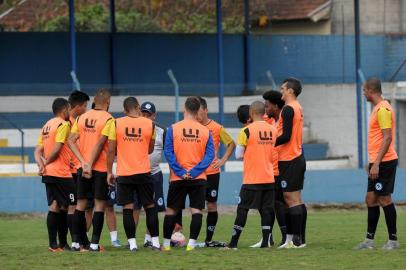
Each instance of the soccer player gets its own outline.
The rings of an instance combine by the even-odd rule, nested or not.
[[[240,105],[237,110],[237,117],[239,121],[244,127],[252,123],[252,121],[250,117],[249,112],[250,105]]]
[[[282,95],[282,99],[285,103],[278,121],[278,136],[276,142],[279,164],[278,162],[280,183],[283,193],[284,199],[287,205],[286,214],[287,235],[285,243],[278,248],[301,248],[305,247],[305,233],[307,217],[307,210],[300,193],[303,188],[306,163],[302,149],[303,115],[302,108],[297,98],[302,91],[301,82],[295,78],[288,78],[283,81],[280,91]]]
[[[89,99],[90,100],[89,96],[85,93],[81,91],[74,91],[69,95],[68,100],[70,107],[69,113],[69,117],[70,127],[72,127],[79,116],[86,112],[88,103]],[[69,152],[71,153],[71,162],[70,164],[72,177],[75,185],[75,197],[77,197],[77,192],[76,188],[77,184],[77,171],[80,167],[80,162],[71,151],[69,148]],[[70,206],[68,210],[67,218],[67,222],[73,242],[73,231],[72,229],[73,215],[76,208],[76,202],[75,205]],[[85,234],[85,246],[89,242]]]
[[[275,186],[275,211],[271,213],[271,233],[269,243],[270,247],[274,245],[272,230],[275,220],[275,214],[281,231],[282,239],[280,245],[284,244],[286,240],[286,224],[285,219],[286,209],[285,211],[286,205],[283,198],[283,193],[280,184],[278,162],[278,155],[277,151],[273,151],[274,158],[273,167],[274,165]],[[268,123],[272,125],[277,128],[277,122],[279,118],[281,110],[285,104],[282,99],[282,95],[279,91],[271,90],[263,93],[263,98],[265,101],[265,111],[264,120]],[[260,247],[262,240],[256,244],[250,247]]]
[[[185,203],[186,196],[189,196],[190,206],[192,217],[190,228],[190,236],[186,250],[190,251],[195,249],[195,245],[202,225],[202,211],[205,205],[205,198],[206,176],[205,171],[213,161],[215,154],[213,140],[209,130],[198,122],[198,112],[200,108],[200,103],[198,97],[188,97],[185,103],[184,114],[184,120],[174,124],[168,128],[165,143],[164,153],[170,167],[170,181],[167,199],[167,207],[164,222],[164,237],[163,250],[168,252],[171,248],[170,243],[171,236],[175,226],[177,212],[181,210]]]
[[[365,200],[368,208],[367,230],[366,239],[356,248],[361,249],[371,249],[375,247],[374,238],[380,214],[380,206],[382,206],[385,216],[389,238],[389,240],[381,249],[390,250],[396,249],[400,247],[397,237],[397,231],[396,222],[397,216],[396,209],[391,197],[394,190],[395,178],[398,161],[398,157],[395,148],[395,113],[388,101],[384,100],[382,96],[381,81],[377,78],[372,77],[367,80],[363,86],[364,96],[374,107],[369,119],[368,144],[368,154],[369,164],[367,168],[368,176],[368,186]]]
[[[130,251],[138,251],[135,236],[136,228],[133,216],[134,193],[145,208],[147,228],[151,235],[152,249],[156,250],[160,250],[158,213],[154,203],[154,184],[151,175],[151,169],[149,155],[153,152],[155,141],[155,124],[149,119],[142,117],[139,103],[135,97],[129,97],[124,100],[124,111],[126,116],[116,119],[115,126],[112,126],[110,135],[108,138],[109,142],[108,165],[108,180],[111,185],[113,179],[112,172],[112,167],[117,147],[117,162],[118,204],[123,206],[123,221],[124,227],[128,240]]]
[[[227,248],[230,249],[236,249],[241,234],[246,222],[249,209],[258,209],[261,215],[262,239],[261,248],[265,248],[269,246],[269,238],[271,231],[271,213],[274,206],[274,188],[273,159],[272,153],[275,149],[274,146],[277,134],[276,128],[270,125],[263,120],[265,112],[265,107],[263,102],[257,101],[250,105],[250,117],[253,122],[242,129],[239,134],[235,153],[236,159],[243,159],[244,164],[243,183],[240,192],[240,201],[237,208],[237,215],[234,223],[232,236]]]
[[[207,103],[205,99],[201,97],[198,97],[200,102],[199,117],[199,122],[208,128],[211,133],[213,140],[215,151],[215,156],[212,163],[205,172],[207,177],[206,190],[207,214],[205,247],[222,247],[225,245],[217,241],[212,241],[213,236],[217,223],[218,217],[217,204],[220,176],[220,169],[232,154],[235,148],[235,143],[224,127],[213,120],[208,118],[208,112]],[[221,142],[226,148],[224,155],[219,160],[218,153]]]
[[[109,137],[110,128],[114,121],[113,117],[107,112],[110,104],[111,96],[109,90],[101,89],[96,92],[94,99],[95,108],[85,113],[76,119],[69,138],[69,145],[72,151],[81,163],[81,169],[78,170],[78,188],[77,186],[78,201],[74,216],[73,227],[75,241],[72,244],[72,249],[76,251],[80,249],[79,243],[83,242],[83,235],[86,234],[86,228],[85,211],[88,199],[95,199],[95,204],[93,218],[93,231],[89,251],[102,251],[99,245],[100,236],[103,228],[105,206],[108,199],[107,168],[107,153],[108,147],[107,143],[101,144],[100,141],[101,137]],[[80,141],[78,146],[77,144],[78,139]]]
[[[147,101],[141,105],[141,112],[144,117],[149,119],[153,121],[155,125],[155,133],[156,133],[154,149],[152,153],[149,156],[151,167],[151,177],[153,181],[154,189],[154,195],[155,205],[157,208],[158,212],[165,212],[166,209],[165,206],[163,190],[163,175],[161,169],[159,165],[162,159],[162,153],[164,148],[164,144],[166,133],[166,128],[161,126],[155,122],[157,114],[155,105],[151,102]],[[144,242],[144,247],[152,247],[151,235],[148,231],[145,235]]]
[[[69,205],[75,205],[75,190],[70,168],[70,160],[71,158],[69,150],[66,144],[70,131],[69,116],[69,104],[67,100],[62,98],[57,98],[53,101],[52,108],[54,118],[50,119],[43,127],[38,139],[38,143],[35,150],[35,159],[39,169],[39,175],[42,176],[42,182],[45,184],[49,209],[48,208],[47,225],[49,241],[49,251],[54,252],[62,251],[67,245],[67,236],[68,228],[66,220],[66,215]],[[59,246],[57,242],[57,236],[59,236]],[[64,212],[62,215],[61,210]]]

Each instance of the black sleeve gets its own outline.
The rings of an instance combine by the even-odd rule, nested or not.
[[[292,133],[293,121],[294,115],[294,111],[292,107],[290,106],[285,106],[282,111],[281,116],[283,120],[283,130],[282,135],[277,138],[275,146],[278,146],[286,143],[290,141]]]

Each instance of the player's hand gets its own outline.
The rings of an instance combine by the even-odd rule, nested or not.
[[[221,159],[217,160],[214,164],[210,165],[215,169],[218,169],[222,167],[225,163],[226,162],[224,159],[224,161]]]
[[[379,172],[379,164],[374,163],[371,168],[369,172],[369,178],[373,179],[371,180],[376,180],[378,178]]]
[[[39,176],[43,176],[43,175],[45,172],[45,166],[42,164],[38,164],[38,170],[39,168],[38,174]]]
[[[116,182],[116,178],[113,174],[109,173],[107,175],[107,181],[108,185],[113,186],[114,186],[115,182]]]
[[[92,176],[92,172],[90,164],[86,163],[83,163],[82,166],[82,176],[85,178],[90,179]]]
[[[182,177],[184,180],[188,180],[192,179],[192,178],[189,171],[188,173],[187,171],[187,173],[182,176]]]

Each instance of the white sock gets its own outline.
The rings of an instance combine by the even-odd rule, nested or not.
[[[163,246],[166,247],[170,247],[170,241],[172,240],[169,239],[165,239],[164,237]]]
[[[292,241],[293,237],[293,235],[291,234],[287,234],[286,238],[286,242],[284,243],[287,243],[291,241]]]
[[[190,246],[195,247],[196,242],[197,241],[193,239],[189,239],[188,246]]]
[[[144,243],[144,244],[148,242],[149,242],[153,241],[151,239],[151,235],[149,234],[145,234]]]
[[[80,248],[80,244],[76,242],[72,242],[72,243],[71,247],[74,248]]]
[[[93,249],[97,250],[99,246],[100,245],[91,243],[90,246],[91,249]]]
[[[112,231],[110,232],[111,242],[117,241],[117,237],[118,233],[117,231]]]
[[[128,242],[130,246],[130,250],[131,249],[137,248],[136,249],[138,248],[136,243],[136,239],[134,238],[130,238],[132,239],[128,239]]]
[[[160,247],[159,238],[160,237],[152,237],[151,239],[153,247],[157,247],[158,248]]]

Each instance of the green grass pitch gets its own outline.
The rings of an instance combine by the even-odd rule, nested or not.
[[[366,223],[366,211],[317,210],[309,212],[308,220],[307,247],[299,250],[255,249],[247,248],[260,239],[260,224],[259,215],[253,210],[249,216],[247,224],[242,234],[237,251],[228,251],[204,248],[190,252],[177,248],[168,253],[156,252],[142,248],[136,253],[131,253],[124,248],[115,249],[111,247],[106,227],[104,229],[102,243],[106,248],[105,253],[75,253],[71,252],[51,253],[47,251],[47,239],[45,219],[41,217],[4,215],[0,215],[0,269],[80,269],[84,270],[99,269],[228,269],[296,269],[302,270],[309,269],[406,269],[406,248],[404,248],[403,236],[406,235],[406,211],[398,211],[398,233],[400,237],[401,249],[393,251],[372,250],[356,251],[352,249],[364,238]],[[214,239],[229,241],[234,215],[230,214],[221,214]],[[383,212],[378,227],[376,242],[379,247],[386,241],[387,235]],[[141,247],[145,230],[145,216],[141,216],[142,221],[137,231],[139,247]],[[122,243],[126,243],[125,236],[121,223],[122,216],[118,214],[119,236]],[[274,230],[276,243],[281,239],[277,226]],[[184,216],[184,224],[188,224],[190,220],[189,216]],[[205,230],[203,226],[200,236],[200,240],[205,236]],[[161,229],[163,217],[160,215]],[[188,235],[186,227],[184,235]]]

